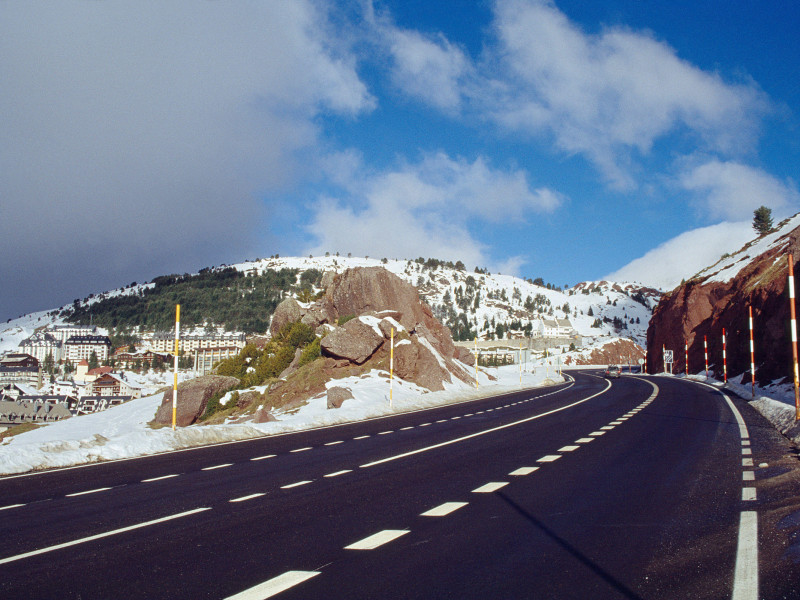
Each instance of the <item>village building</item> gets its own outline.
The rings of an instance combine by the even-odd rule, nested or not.
[[[63,345],[68,341],[70,337],[77,336],[92,336],[97,334],[97,327],[82,325],[56,325],[48,328],[46,332],[52,336]]]
[[[0,400],[0,424],[16,424],[30,422],[39,423],[51,422],[68,418],[72,415],[66,403],[66,398],[49,396],[25,396],[17,401]]]
[[[98,361],[104,361],[108,359],[111,347],[111,341],[107,336],[89,335],[76,335],[70,337],[64,344],[65,349],[64,358],[75,364],[79,363],[83,359],[90,360],[93,352]]]
[[[42,384],[42,376],[38,360],[29,354],[24,354],[17,353],[13,354],[9,354],[4,357],[0,358],[0,386],[12,384],[22,384],[32,386],[38,389]]]
[[[160,361],[167,367],[173,358],[172,354],[166,353],[155,352],[152,350],[140,350],[132,351],[124,349],[119,349],[111,358],[114,362],[115,366],[125,369],[140,368],[150,368],[153,364],[153,360]]]
[[[124,396],[128,398],[137,398],[141,397],[142,391],[141,387],[128,382],[118,375],[113,373],[107,373],[94,380],[89,386],[89,393],[91,396],[110,397]]]
[[[246,338],[245,333],[214,330],[214,331],[201,330],[182,333],[180,337],[180,350],[186,354],[192,354],[196,350],[231,348],[237,348],[241,350],[246,345]],[[162,331],[153,334],[149,341],[151,350],[164,353],[174,352],[175,347],[174,332]]]
[[[62,357],[63,346],[62,342],[53,335],[45,331],[38,331],[28,338],[19,343],[20,352],[31,355],[41,363],[45,362],[48,355],[52,357],[53,363],[56,364],[61,361]]]

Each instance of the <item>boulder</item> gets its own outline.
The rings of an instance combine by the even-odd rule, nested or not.
[[[444,381],[451,382],[452,378],[447,370],[443,368],[432,352],[416,340],[412,340],[411,343],[401,344],[395,347],[394,358],[394,372],[396,376],[404,380],[413,382],[432,391],[439,391],[444,389]]]
[[[280,373],[279,379],[284,379],[289,376],[293,373],[298,369],[300,359],[302,355],[302,349],[298,348],[295,351],[294,357],[292,361],[289,366]]]
[[[260,393],[253,391],[247,391],[240,394],[236,404],[237,408],[242,409],[246,408],[255,401],[261,397]]]
[[[284,325],[298,321],[303,317],[304,311],[298,302],[293,298],[290,297],[285,299],[276,307],[270,326],[271,335],[275,335]]]
[[[239,383],[238,378],[216,375],[207,375],[181,383],[178,387],[176,422],[178,426],[184,427],[195,423],[205,410],[209,399],[216,393],[227,391]],[[173,392],[170,390],[166,392],[156,413],[154,422],[166,425],[172,425],[172,400]]]
[[[324,355],[347,360],[356,364],[362,364],[367,361],[382,344],[384,340],[371,326],[358,319],[352,319],[326,336],[321,343],[321,350]]]
[[[465,347],[456,347],[454,355],[454,358],[467,365],[474,365],[475,361],[475,357],[472,351]]]
[[[352,392],[347,388],[335,386],[327,389],[327,408],[329,409],[340,408],[344,401],[350,399],[354,398]]]
[[[253,419],[253,422],[258,423],[274,422],[278,419],[272,414],[270,410],[263,407],[260,407],[256,412]]]

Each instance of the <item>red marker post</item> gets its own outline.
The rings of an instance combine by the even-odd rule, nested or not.
[[[796,421],[800,419],[800,383],[798,375],[798,357],[797,340],[794,281],[793,255],[788,253],[789,269],[788,283],[790,304],[791,335],[793,358],[793,367],[794,389],[796,416]]]
[[[688,378],[689,373],[688,358],[688,341],[685,340],[685,373]]]
[[[724,383],[727,383],[727,369],[726,346],[726,340],[725,327],[722,330],[722,345],[723,365],[723,369]]]
[[[755,377],[754,354],[754,345],[753,322],[753,317],[752,308],[750,305],[749,310],[749,322],[750,344],[750,354],[751,362],[750,360],[751,372],[751,379],[752,397],[755,398]]]
[[[707,336],[704,336],[704,352],[705,370],[705,374],[707,381],[708,379],[708,355],[707,340]]]

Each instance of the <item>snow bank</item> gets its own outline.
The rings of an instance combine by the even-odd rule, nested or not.
[[[438,392],[428,392],[416,385],[394,378],[392,407],[389,403],[388,372],[374,371],[366,375],[333,381],[331,385],[349,388],[355,397],[337,409],[327,410],[327,397],[323,394],[314,398],[298,409],[276,412],[277,421],[259,424],[251,423],[185,427],[174,431],[170,428],[152,429],[146,424],[153,419],[162,398],[160,394],[131,401],[103,412],[69,419],[45,425],[35,430],[7,438],[0,447],[0,474],[5,475],[44,469],[135,457],[203,445],[248,439],[362,420],[460,402],[505,392],[544,385],[546,377],[559,379],[541,368],[532,373],[520,373],[517,364],[493,369],[484,369],[479,375],[479,390],[459,381]],[[496,381],[490,381],[487,372],[496,377]]]

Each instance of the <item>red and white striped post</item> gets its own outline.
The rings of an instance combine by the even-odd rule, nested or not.
[[[688,341],[685,340],[685,373],[688,378],[689,373],[688,358]]]
[[[751,372],[751,381],[752,397],[755,398],[755,377],[754,354],[754,342],[753,321],[753,317],[752,308],[750,305],[749,310],[749,323],[750,345],[750,354],[751,362],[750,360]]]
[[[648,353],[646,348],[645,350],[645,354],[644,358],[643,371],[644,374],[647,374],[648,365],[647,364],[647,359]]]
[[[722,345],[723,367],[723,371],[724,383],[727,383],[727,369],[726,346],[726,340],[725,327],[722,330]]]
[[[705,372],[706,380],[708,380],[708,355],[707,340],[707,336],[704,335],[704,352]]]
[[[663,368],[663,372],[666,373],[666,354],[665,345],[662,345],[662,358]]]
[[[793,367],[794,389],[796,416],[796,421],[800,419],[800,379],[798,376],[798,357],[797,340],[794,279],[793,256],[790,252],[788,255],[789,267],[789,272],[788,283],[790,303],[791,335],[793,358]]]

